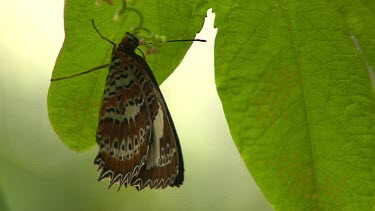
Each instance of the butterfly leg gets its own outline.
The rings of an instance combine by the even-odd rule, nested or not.
[[[137,48],[138,51],[140,51],[144,60],[146,59],[144,53],[140,50],[142,49]]]
[[[101,65],[97,67],[92,68],[88,70],[87,71],[72,75],[64,77],[56,78],[50,80],[52,81],[56,81],[70,78],[74,78],[74,77],[82,75],[88,73],[92,72],[96,70],[108,67],[111,64],[103,64],[105,65]]]

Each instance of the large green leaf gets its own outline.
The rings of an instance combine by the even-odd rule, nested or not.
[[[374,48],[375,24],[370,21],[375,19],[373,2],[358,0],[347,2],[317,0],[310,2],[282,1],[222,1],[139,1],[136,5],[145,16],[148,27],[173,39],[192,38],[201,28],[206,9],[211,5],[216,15],[215,25],[218,29],[215,47],[215,73],[217,88],[233,138],[247,166],[261,189],[274,208],[280,210],[374,210],[375,182],[375,121],[373,89],[367,68],[374,63]],[[108,62],[112,46],[100,39],[90,24],[90,19],[94,17],[101,32],[110,39],[118,41],[137,19],[134,14],[126,14],[119,23],[111,22],[116,7],[96,8],[91,0],[83,2],[67,1],[65,15],[66,39],[56,64],[53,77],[70,75]],[[107,71],[99,71],[82,76],[51,84],[48,100],[49,113],[52,125],[65,144],[74,150],[81,151],[90,148],[94,143],[97,115]],[[184,43],[176,46],[166,45],[157,57],[146,58],[159,82],[163,81],[180,62],[190,44]]]
[[[342,15],[336,10],[337,6],[323,1],[302,2],[288,1],[234,1],[226,5],[222,3],[215,4],[217,34],[215,51],[215,68],[217,88],[233,138],[247,166],[266,197],[276,210],[371,210],[374,205],[375,181],[375,137],[374,97],[368,71],[365,64],[352,42],[350,35],[350,26],[345,24]],[[373,31],[375,24],[361,23]],[[369,49],[366,58],[374,58],[374,54]],[[364,38],[363,45],[369,45],[371,41]],[[348,5],[345,10],[351,10]]]

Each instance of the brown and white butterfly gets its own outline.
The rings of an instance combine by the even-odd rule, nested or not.
[[[145,187],[156,188],[164,188],[168,186],[180,186],[184,179],[184,167],[180,143],[171,116],[156,80],[144,58],[136,54],[135,49],[140,45],[137,37],[127,32],[118,45],[114,48],[99,115],[99,121],[96,138],[100,148],[94,163],[99,166],[100,174],[99,180],[106,178],[110,179],[109,187],[118,182],[120,187],[130,185],[135,186],[139,191]]]

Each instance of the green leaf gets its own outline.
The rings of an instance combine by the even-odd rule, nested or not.
[[[375,101],[368,69],[374,63],[375,49],[374,2],[358,0],[342,2],[317,0],[312,2],[280,1],[157,1],[137,2],[136,6],[145,15],[147,27],[175,39],[191,38],[201,29],[206,9],[211,5],[216,15],[215,25],[218,29],[215,47],[215,75],[217,88],[233,138],[246,165],[266,197],[276,210],[374,210],[375,182],[375,116],[374,109]],[[136,14],[126,14],[119,23],[110,21],[117,8],[106,6],[97,9],[91,0],[83,2],[67,1],[65,10],[66,38],[63,48],[56,63],[53,78],[74,74],[109,62],[112,46],[100,39],[91,26],[90,19],[94,18],[100,31],[108,38],[118,42],[123,35],[137,20]],[[102,70],[64,81],[53,82],[50,88],[48,102],[50,120],[57,133],[66,145],[77,151],[82,151],[94,145],[98,111],[107,70]],[[166,45],[156,57],[146,58],[160,84],[179,63],[190,44],[181,43],[176,46]]]
[[[100,7],[96,7],[94,0],[79,1],[67,0],[65,4],[65,29],[66,35],[64,43],[55,65],[52,78],[69,76],[110,62],[110,58],[113,46],[101,38],[94,29],[91,23],[91,19],[95,20],[96,25],[103,36],[118,43],[127,31],[132,27],[138,24],[140,20],[135,12],[125,12],[120,21],[114,23],[113,18],[116,10],[120,8],[121,1],[115,1],[114,7],[104,4]],[[51,124],[63,143],[73,150],[78,151],[84,151],[95,145],[95,139],[98,117],[98,113],[102,95],[104,90],[105,80],[108,70],[104,69],[73,78],[52,82],[48,94],[48,111]],[[170,39],[191,39],[199,32],[203,25],[206,9],[203,9],[204,2],[199,0],[191,0],[178,2],[164,1],[161,8],[159,1],[138,1],[135,5],[144,16],[144,26],[150,29],[155,33],[166,36]],[[165,80],[179,64],[191,44],[189,41],[164,45],[157,55],[147,57],[147,61],[159,83]]]
[[[264,194],[276,210],[371,210],[374,206],[375,182],[375,129],[374,100],[371,83],[366,65],[353,44],[350,35],[350,26],[345,23],[336,6],[323,1],[302,2],[290,1],[234,1],[223,3],[213,3],[218,31],[215,48],[215,72],[217,88],[233,138],[247,166]],[[368,46],[373,40],[365,38],[359,40],[366,45],[365,58],[374,58],[374,45]],[[375,15],[368,8],[367,18],[375,19]],[[370,33],[374,31],[374,24],[361,23],[368,26]],[[361,31],[364,35],[368,31]]]

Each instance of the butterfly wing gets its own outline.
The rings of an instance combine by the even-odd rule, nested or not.
[[[94,163],[99,166],[100,174],[99,181],[105,178],[110,178],[110,187],[117,182],[125,186],[131,182],[134,177],[137,177],[142,167],[146,162],[149,149],[149,141],[151,137],[152,127],[151,115],[146,97],[142,88],[135,77],[130,70],[130,61],[128,57],[121,59],[118,51],[112,56],[112,62],[109,68],[109,73],[107,77],[106,84],[99,116],[99,121],[96,138],[100,148]]]
[[[94,162],[99,167],[100,173],[99,180],[106,178],[110,179],[110,187],[118,181],[120,186],[130,184],[136,187],[140,190],[146,187],[155,188],[164,188],[168,186],[180,186],[184,178],[184,171],[182,153],[178,137],[170,114],[164,99],[155,78],[145,60],[134,53],[128,52],[116,51],[113,56],[108,75],[99,117],[99,123],[97,133],[97,142],[100,147],[99,152]]]
[[[134,177],[131,184],[135,186],[140,190],[146,187],[155,188],[164,188],[168,186],[180,186],[184,179],[184,169],[181,148],[175,127],[169,111],[153,73],[144,59],[134,53],[134,65],[131,71],[141,84],[145,84],[143,87],[150,109],[152,125],[149,149],[145,165],[142,167],[138,176]]]

